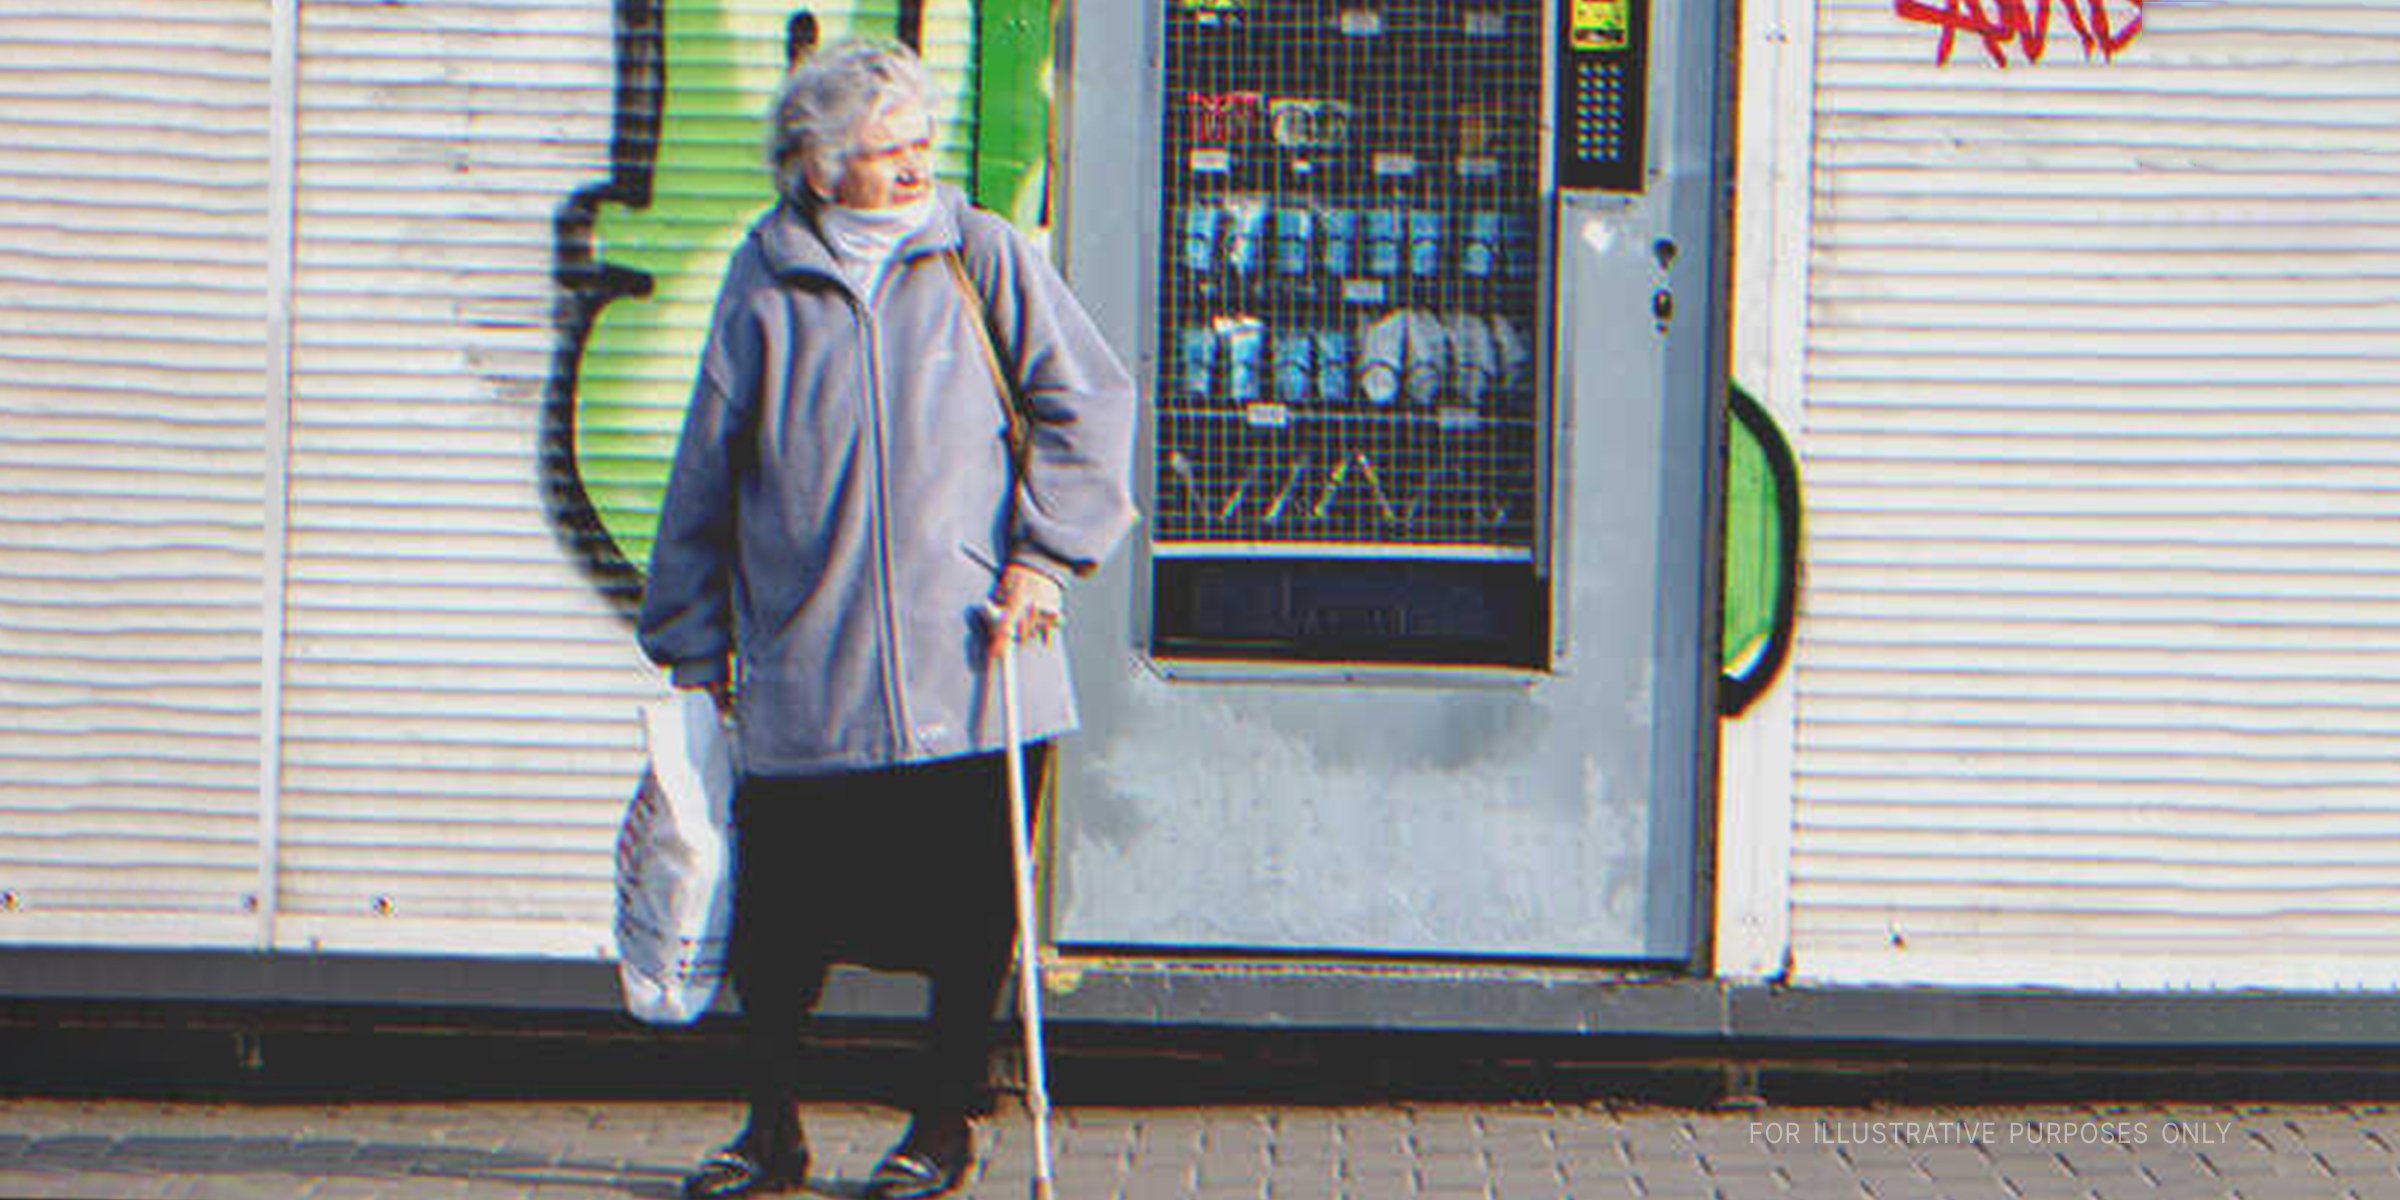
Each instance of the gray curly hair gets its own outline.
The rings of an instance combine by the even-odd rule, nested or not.
[[[811,172],[830,187],[839,185],[862,124],[895,105],[913,101],[933,113],[938,99],[935,83],[917,55],[899,42],[875,38],[851,38],[827,44],[797,62],[784,80],[773,113],[766,154],[779,194],[795,203],[809,200]]]

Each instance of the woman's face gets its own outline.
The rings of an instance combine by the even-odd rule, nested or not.
[[[829,195],[837,203],[855,209],[886,209],[908,205],[927,196],[933,187],[933,123],[922,106],[912,101],[901,101],[870,117],[861,125],[854,149],[846,157],[843,178]]]

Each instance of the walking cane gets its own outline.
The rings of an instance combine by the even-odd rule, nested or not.
[[[985,610],[992,636],[1001,638],[1001,688],[1003,708],[1008,804],[1017,930],[1017,979],[1028,1088],[1028,1103],[1034,1123],[1033,1168],[1030,1191],[1034,1200],[1053,1200],[1053,1182],[1048,1097],[1042,1029],[1041,993],[1035,910],[1034,870],[1027,818],[1015,639],[1004,635],[1001,610],[988,605]]]

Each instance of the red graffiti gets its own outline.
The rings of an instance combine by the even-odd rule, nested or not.
[[[2054,5],[2063,12],[2082,45],[2087,60],[2097,54],[2109,60],[2133,41],[2142,27],[2142,0],[2115,0],[2116,14],[2111,13],[2111,0],[1894,0],[1894,13],[1903,19],[1941,28],[1936,62],[1948,64],[1960,34],[1979,39],[1995,65],[2008,66],[2008,45],[2013,40],[2025,61],[2039,63],[2046,49]]]

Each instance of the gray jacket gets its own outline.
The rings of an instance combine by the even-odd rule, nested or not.
[[[1136,521],[1129,485],[1136,403],[1132,380],[1053,269],[1012,227],[944,187],[928,226],[903,244],[871,297],[856,295],[806,214],[784,204],[761,219],[729,264],[660,516],[640,622],[641,648],[685,686],[720,680],[734,661],[743,768],[754,775],[804,775],[927,760],[1001,748],[1002,724],[995,679],[987,679],[980,608],[992,594],[1003,562],[1022,562],[1064,581],[1102,562]],[[939,254],[958,247],[987,306],[1001,364],[1018,382],[1033,420],[1027,478],[1013,484],[1005,407],[979,345],[976,318]],[[1042,739],[1077,723],[1061,639],[1025,642],[1018,655],[1025,737]]]

